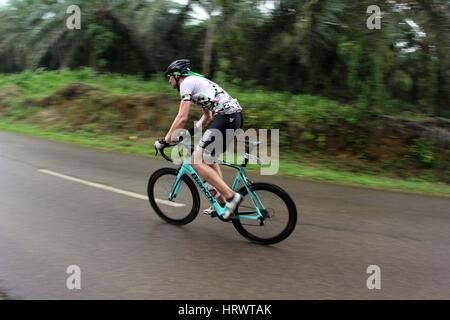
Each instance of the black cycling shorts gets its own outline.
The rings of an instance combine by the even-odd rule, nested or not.
[[[212,156],[217,156],[226,151],[229,145],[233,142],[234,138],[234,131],[243,128],[243,119],[242,112],[239,112],[231,114],[219,115],[214,116],[213,121],[203,135],[201,140],[199,143],[199,147],[204,149],[206,152]]]

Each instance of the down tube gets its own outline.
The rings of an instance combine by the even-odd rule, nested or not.
[[[169,200],[173,200],[176,196],[178,193],[181,186],[182,177],[186,172],[183,167],[181,167],[178,172],[175,180],[170,193],[169,194]]]

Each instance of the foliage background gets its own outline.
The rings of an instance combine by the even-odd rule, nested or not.
[[[281,128],[282,149],[293,159],[308,158],[314,165],[319,162],[328,167],[340,166],[351,171],[405,177],[422,177],[449,183],[450,171],[450,0],[363,0],[359,1],[329,0],[286,0],[268,1],[246,0],[187,0],[183,1],[161,0],[10,0],[6,6],[0,7],[0,79],[0,116],[13,120],[58,125],[63,130],[82,130],[95,133],[103,132],[153,134],[162,134],[176,109],[176,95],[164,82],[161,74],[171,60],[182,57],[192,59],[194,70],[205,74],[221,84],[245,106],[246,127]],[[81,7],[81,30],[70,30],[66,27],[67,7],[74,4]],[[368,5],[378,5],[382,11],[381,29],[369,30],[366,26]]]

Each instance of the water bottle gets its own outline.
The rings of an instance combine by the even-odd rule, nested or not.
[[[213,197],[217,198],[220,194],[215,188],[215,187],[211,185],[207,182],[205,180],[204,184],[205,186]]]

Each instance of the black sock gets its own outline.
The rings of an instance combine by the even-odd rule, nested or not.
[[[233,197],[226,199],[227,202],[231,202],[234,198],[234,194]]]

